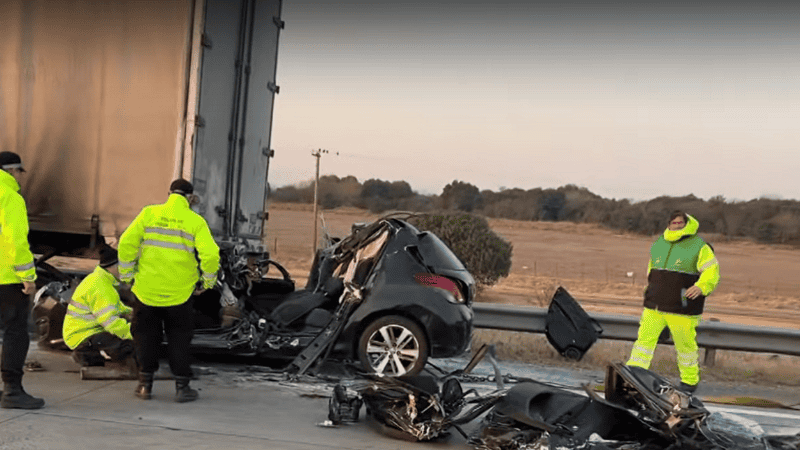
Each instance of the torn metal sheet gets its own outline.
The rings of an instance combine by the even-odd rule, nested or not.
[[[428,377],[416,377],[406,382],[378,379],[359,391],[367,406],[369,416],[389,428],[383,431],[397,430],[397,436],[412,440],[430,440],[436,438],[451,426],[446,419],[449,415],[440,397],[435,380]]]
[[[366,405],[368,416],[377,422],[382,432],[396,438],[414,441],[429,441],[445,435],[452,428],[467,437],[460,426],[473,420],[487,411],[502,398],[503,390],[480,397],[474,389],[464,392],[459,381],[455,377],[438,378],[428,373],[405,379],[382,377],[371,377],[370,381],[355,388]]]
[[[708,450],[764,450],[797,448],[800,436],[764,436],[758,425],[733,415],[710,414],[698,398],[679,390],[663,377],[644,369],[612,363],[607,369],[604,399],[587,387],[584,395],[533,381],[527,381],[511,388],[483,420],[480,430],[470,438],[470,443],[481,450],[581,449],[586,450],[614,449],[625,450]]]
[[[749,449],[762,449],[766,448],[763,439],[765,435],[764,431],[758,423],[733,414],[722,412],[715,412],[709,414],[704,423],[703,426],[713,434],[712,439],[718,439],[717,445],[726,448]]]
[[[358,410],[363,402],[366,406],[367,414],[383,433],[396,438],[414,441],[429,441],[445,435],[452,427],[467,438],[460,426],[472,421],[487,411],[502,398],[505,391],[502,387],[502,377],[498,376],[498,390],[480,397],[475,390],[464,391],[458,377],[471,371],[482,358],[488,357],[498,375],[499,370],[493,357],[494,347],[483,345],[464,369],[438,375],[428,372],[416,376],[399,379],[372,375],[363,377],[352,386],[356,396],[349,396],[345,387],[340,384],[335,387],[329,403],[329,418],[333,423],[358,420]]]
[[[651,371],[637,367],[616,363],[607,367],[605,386],[605,400],[635,412],[639,420],[661,433],[665,437],[678,438],[685,429],[694,425],[706,418],[709,413],[699,399],[678,389],[665,378]]]
[[[614,444],[604,444],[610,448],[622,448],[642,442],[650,444],[662,442],[662,437],[648,425],[640,422],[635,416],[625,409],[591,397],[535,381],[526,381],[511,388],[485,418],[479,431],[469,439],[477,449],[498,450],[541,448],[578,448],[589,443],[593,436]],[[584,448],[605,448],[596,443]]]

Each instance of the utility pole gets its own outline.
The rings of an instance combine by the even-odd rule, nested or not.
[[[319,173],[320,159],[322,155],[328,153],[328,150],[319,149],[315,151],[312,150],[311,154],[316,158],[316,171],[314,189],[314,194],[313,217],[314,222],[313,233],[312,261],[316,256],[318,232],[317,233],[318,213],[318,195]]]

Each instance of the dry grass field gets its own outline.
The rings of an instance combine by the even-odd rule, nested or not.
[[[589,224],[525,222],[490,218],[490,226],[498,234],[513,244],[511,275],[480,294],[478,301],[539,306],[546,306],[557,286],[564,286],[589,311],[639,316],[649,248],[655,237],[620,234]],[[800,280],[796,276],[800,268],[800,249],[761,245],[743,241],[724,241],[712,236],[704,236],[712,243],[721,265],[721,282],[716,292],[708,298],[704,319],[714,318],[726,322],[800,329]],[[557,354],[541,335],[483,330],[476,330],[473,349],[486,342],[496,345],[499,357],[579,368],[596,368],[605,366],[608,362],[626,360],[631,346],[630,342],[598,341],[580,362],[566,361]],[[299,285],[303,285],[312,259],[313,226],[311,205],[271,204],[266,243],[273,257],[288,269]],[[800,385],[800,361],[799,357],[718,351],[715,366],[703,368],[703,379],[749,381],[770,384]],[[353,223],[373,221],[377,215],[353,207],[322,211],[318,235],[345,236]],[[673,347],[659,345],[652,369],[670,375],[677,375]]]

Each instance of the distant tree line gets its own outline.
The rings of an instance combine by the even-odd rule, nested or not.
[[[664,196],[645,201],[607,199],[572,184],[553,189],[503,189],[498,192],[477,189],[474,185],[456,180],[444,187],[442,194],[426,196],[415,193],[407,182],[370,179],[362,183],[352,176],[341,178],[329,175],[320,178],[318,190],[320,207],[327,209],[348,206],[363,208],[376,213],[392,210],[423,212],[447,211],[472,213],[488,217],[533,221],[563,221],[598,224],[614,230],[650,235],[663,231],[669,212],[678,209],[684,210],[700,221],[700,231],[704,234],[713,234],[722,239],[744,238],[763,243],[773,243],[800,246],[800,201],[763,198],[746,201],[728,201],[720,195],[705,201],[692,195],[680,197]],[[270,194],[273,201],[300,203],[313,203],[314,187],[312,182],[307,184],[279,187]]]

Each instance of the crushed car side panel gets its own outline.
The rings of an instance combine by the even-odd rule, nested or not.
[[[435,268],[426,266],[412,255],[406,248],[420,244],[415,230],[404,227],[397,230],[397,234],[386,247],[383,257],[378,262],[364,286],[365,295],[371,300],[355,311],[342,332],[341,342],[353,342],[366,326],[382,315],[397,314],[411,319],[421,326],[426,333],[431,346],[431,357],[445,357],[459,355],[468,349],[472,332],[473,311],[466,302],[458,304],[450,292],[442,289],[434,289],[420,284],[414,280],[414,274],[436,272]],[[463,282],[468,297],[470,291],[474,289],[474,282],[468,272],[463,272]],[[353,355],[354,348],[336,348]]]

